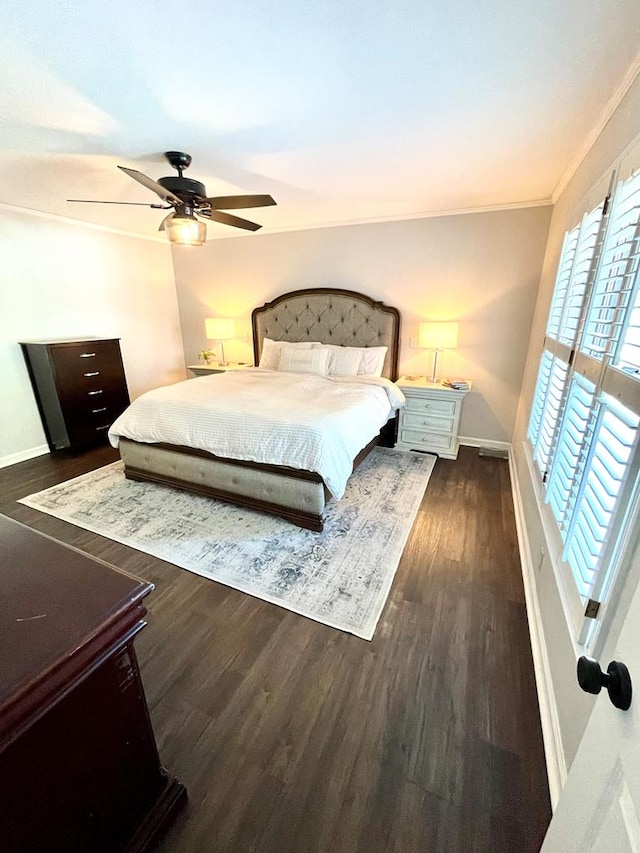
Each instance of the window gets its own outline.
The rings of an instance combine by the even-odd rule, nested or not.
[[[545,500],[545,515],[557,544],[557,554],[567,600],[579,642],[588,642],[594,636],[595,617],[621,557],[616,541],[630,521],[626,508],[637,487],[638,443],[640,415],[640,171],[616,186],[613,196],[583,216],[581,223],[565,234],[532,405],[528,433]]]

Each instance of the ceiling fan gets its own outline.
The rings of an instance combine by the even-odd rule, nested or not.
[[[163,219],[158,230],[166,232],[170,241],[176,244],[194,246],[203,245],[206,240],[206,227],[203,219],[251,231],[261,229],[261,225],[225,212],[232,209],[242,209],[275,205],[274,199],[269,195],[240,195],[207,197],[205,185],[199,181],[183,176],[183,171],[191,165],[192,157],[184,152],[166,151],[165,156],[171,166],[178,171],[178,176],[161,177],[157,181],[136,170],[121,166],[117,167],[142,185],[156,193],[165,204],[71,199],[66,201],[77,203],[124,204],[143,206],[158,209],[174,209],[171,213]]]

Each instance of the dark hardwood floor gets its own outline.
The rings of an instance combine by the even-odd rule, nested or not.
[[[189,804],[160,844],[160,851],[235,853],[445,853],[538,851],[551,814],[507,463],[462,447],[458,461],[438,460],[372,643],[331,629],[15,503],[18,498],[114,460],[117,452],[104,447],[83,454],[46,456],[1,470],[1,512],[157,584],[149,599],[149,624],[136,643],[162,762],[188,787]]]

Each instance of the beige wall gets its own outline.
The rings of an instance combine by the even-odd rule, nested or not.
[[[152,387],[185,378],[182,345],[170,252],[167,245],[104,232],[58,220],[0,208],[1,305],[0,316],[0,369],[2,396],[0,419],[0,465],[19,461],[46,449],[46,441],[18,341],[25,339],[90,335],[120,337],[126,374],[132,398]]]
[[[527,427],[540,354],[540,346],[544,332],[564,232],[578,222],[581,213],[592,207],[606,194],[609,176],[625,151],[633,145],[640,126],[640,79],[637,79],[554,207],[541,284],[535,312],[513,443],[518,481],[524,507],[526,527],[532,554],[538,555],[543,547],[546,555],[539,571],[535,572],[536,591],[540,606],[543,630],[549,654],[551,672],[565,756],[568,766],[573,759],[593,704],[593,698],[577,689],[575,679],[576,652],[566,624],[553,568],[550,562],[524,452]],[[606,643],[609,647],[615,638],[611,635]]]
[[[218,315],[239,317],[242,330],[249,334],[251,309],[281,293],[300,288],[326,286],[357,290],[400,309],[402,319],[400,372],[425,374],[431,370],[432,353],[410,348],[410,338],[417,336],[418,324],[423,319],[455,319],[460,321],[459,347],[440,356],[443,373],[468,376],[475,384],[465,401],[460,435],[479,440],[509,442],[512,434],[551,211],[548,206],[504,211],[319,229],[289,233],[242,236],[212,241],[199,251],[175,247],[173,257],[187,364],[197,360],[197,353],[205,344],[204,317]],[[225,355],[232,360],[253,360],[250,344],[239,341],[225,344]]]

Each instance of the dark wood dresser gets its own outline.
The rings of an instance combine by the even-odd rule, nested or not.
[[[50,450],[80,447],[103,439],[112,423],[130,403],[118,339],[88,339],[29,341],[20,343],[25,359]]]
[[[160,766],[133,644],[134,636],[146,625],[143,599],[154,587],[1,515],[0,518],[0,847],[9,853],[89,853],[146,850],[186,798],[186,790]]]

